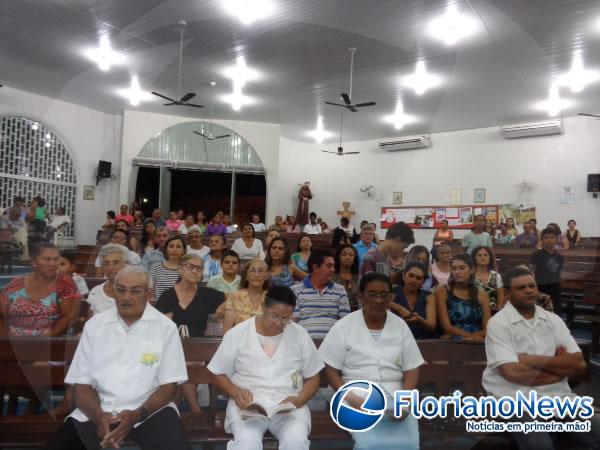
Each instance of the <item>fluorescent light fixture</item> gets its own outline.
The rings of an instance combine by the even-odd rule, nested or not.
[[[427,33],[435,39],[442,40],[445,44],[450,46],[474,33],[478,27],[477,21],[469,15],[459,13],[454,2],[448,2],[447,10],[444,15],[430,21],[427,25]]]
[[[234,88],[233,93],[222,96],[221,98],[224,102],[229,103],[234,111],[240,111],[242,107],[250,104],[254,103],[254,99],[243,94],[242,87],[234,84]]]
[[[396,107],[394,114],[388,115],[384,117],[384,121],[393,124],[396,130],[402,129],[406,125],[412,123],[416,121],[415,117],[411,115],[405,114],[402,100],[398,99]]]
[[[270,0],[225,0],[224,3],[225,9],[231,14],[235,16],[245,25],[249,25],[256,21],[267,17],[271,15],[274,9],[274,3]]]
[[[132,106],[137,106],[142,102],[151,100],[153,98],[150,93],[141,89],[139,82],[138,77],[134,75],[131,80],[131,86],[126,89],[122,89],[118,91],[119,95],[123,96],[129,100]]]
[[[572,100],[561,98],[559,90],[560,88],[557,82],[553,82],[551,86],[549,91],[549,95],[547,99],[539,102],[535,105],[536,109],[546,111],[550,117],[554,117],[560,114],[561,111],[572,106],[574,102]]]
[[[428,90],[436,87],[442,84],[443,80],[440,76],[426,72],[425,61],[418,61],[416,65],[415,72],[402,78],[403,85],[414,90],[417,95],[422,95]]]
[[[600,78],[598,71],[586,69],[584,67],[581,49],[574,52],[571,68],[569,72],[565,73],[559,77],[558,81],[560,85],[569,87],[572,93],[580,93],[587,85],[599,80]]]
[[[316,130],[311,130],[306,133],[309,136],[314,138],[317,143],[321,144],[326,139],[333,136],[333,133],[329,132],[324,129],[323,120],[323,116],[318,116],[317,121]]]
[[[244,56],[238,56],[236,60],[236,65],[226,68],[223,72],[224,76],[232,80],[234,84],[236,84],[243,88],[247,82],[254,81],[260,78],[259,72],[253,69],[249,68],[246,64]]]
[[[124,64],[126,58],[122,54],[114,51],[111,47],[107,33],[100,36],[100,42],[99,47],[89,49],[84,53],[89,59],[97,63],[100,70],[105,71],[110,70],[111,66],[116,65]]]

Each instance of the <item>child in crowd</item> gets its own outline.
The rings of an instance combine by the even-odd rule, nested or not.
[[[102,227],[104,229],[110,228],[114,228],[115,226],[115,220],[116,216],[115,211],[110,210],[106,212],[106,220]]]
[[[166,225],[169,231],[172,232],[178,232],[178,231],[180,227],[183,222],[177,217],[177,212],[173,211],[170,211],[169,215],[169,219],[166,221]]]
[[[79,292],[82,298],[86,298],[89,292],[85,279],[79,275],[75,273],[76,268],[75,253],[72,251],[66,250],[61,253],[58,268],[58,272],[66,275],[71,277],[73,281],[76,285]]]
[[[564,259],[562,255],[558,253],[556,249],[557,239],[556,231],[552,228],[546,228],[541,232],[542,242],[542,248],[533,254],[530,261],[531,269],[535,274],[535,278],[539,291],[548,294],[552,299],[555,314],[560,314],[561,308],[561,296],[560,285],[561,273],[564,263]]]
[[[222,273],[214,276],[209,279],[206,286],[215,289],[224,293],[225,293],[226,298],[228,293],[239,290],[241,278],[238,274],[238,271],[240,263],[240,259],[238,255],[235,251],[230,250],[223,253],[221,260],[221,265]]]

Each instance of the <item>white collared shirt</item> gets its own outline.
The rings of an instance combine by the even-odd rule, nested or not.
[[[95,316],[86,323],[73,360],[65,379],[66,384],[88,384],[98,393],[102,410],[108,412],[138,409],[161,385],[173,383],[183,384],[187,379],[187,370],[181,341],[175,324],[148,303],[141,318],[131,326],[126,326],[115,306]],[[76,409],[69,417],[84,423],[90,419],[80,410]],[[168,406],[176,408],[171,402]]]
[[[320,224],[313,224],[309,223],[305,225],[304,224],[303,233],[308,234],[314,235],[318,234],[322,234],[322,229]]]
[[[565,396],[573,394],[568,384],[567,378],[549,385],[531,387],[510,382],[501,375],[499,367],[508,363],[519,363],[518,354],[525,353],[533,355],[554,356],[558,347],[563,345],[568,353],[577,353],[581,351],[562,319],[557,314],[553,314],[536,305],[533,318],[528,320],[523,317],[509,301],[502,309],[490,319],[487,325],[485,344],[487,364],[482,381],[483,387],[491,394],[497,396],[509,396],[514,397],[516,391],[520,390],[526,395],[532,390],[537,391],[538,395]]]
[[[102,312],[115,306],[115,299],[105,294],[104,288],[107,282],[93,287],[88,296],[84,301],[88,302],[93,315],[98,314]]]

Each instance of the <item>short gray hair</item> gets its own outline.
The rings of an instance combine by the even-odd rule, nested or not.
[[[120,253],[125,263],[129,262],[129,249],[122,245],[114,243],[109,243],[100,248],[99,255],[101,260],[109,254],[116,253]]]
[[[199,226],[197,225],[192,225],[186,230],[188,230],[188,234],[191,234],[193,232],[199,232],[197,233],[202,234],[202,232]]]
[[[115,279],[114,283],[116,284],[121,276],[131,274],[145,274],[147,281],[147,288],[152,290],[153,286],[153,282],[152,278],[149,273],[143,266],[137,265],[127,265],[122,269],[120,270]]]

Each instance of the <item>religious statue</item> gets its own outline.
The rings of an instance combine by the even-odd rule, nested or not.
[[[310,182],[304,182],[301,186],[298,195],[298,200],[299,200],[296,218],[298,224],[303,226],[309,223],[309,200],[312,199],[312,193],[310,189]]]

